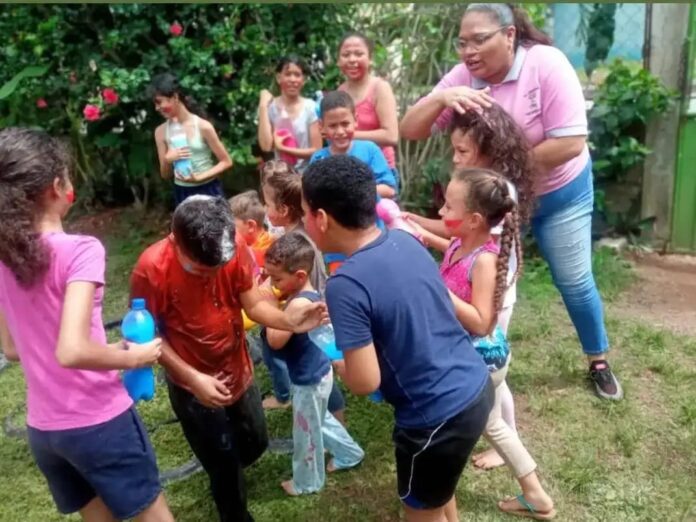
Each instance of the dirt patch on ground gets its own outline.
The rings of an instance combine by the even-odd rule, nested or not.
[[[163,237],[168,234],[171,214],[164,210],[157,209],[149,210],[144,213],[132,207],[117,207],[97,210],[68,220],[65,226],[68,232],[90,235],[103,239],[111,235],[123,234],[133,227],[145,232],[154,233]]]
[[[66,228],[69,232],[95,236],[101,238],[108,234],[114,226],[118,224],[122,214],[126,210],[123,208],[111,208],[89,213],[69,220],[66,224]]]
[[[666,329],[678,334],[696,336],[696,257],[673,255],[650,254],[631,255],[637,277],[636,281],[611,307],[614,314],[642,321],[651,326]]]

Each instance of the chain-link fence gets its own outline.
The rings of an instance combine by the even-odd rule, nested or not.
[[[615,58],[620,58],[626,61],[642,64],[644,59],[646,28],[647,8],[645,3],[554,3],[549,6],[546,29],[553,36],[554,44],[565,53],[575,68],[584,84],[592,83],[593,74],[600,74],[603,68],[603,64]]]

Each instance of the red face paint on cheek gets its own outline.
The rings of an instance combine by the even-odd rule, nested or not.
[[[463,220],[444,220],[444,223],[447,228],[451,230],[455,230],[460,227],[463,222]]]
[[[68,202],[68,203],[73,204],[75,200],[76,199],[74,190],[69,190],[71,191],[66,192],[66,198]]]

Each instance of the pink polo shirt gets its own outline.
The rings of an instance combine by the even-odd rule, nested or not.
[[[511,69],[500,84],[491,85],[471,75],[464,63],[456,66],[434,87],[433,92],[451,87],[466,86],[478,89],[490,86],[492,96],[515,120],[532,146],[536,145],[549,138],[555,138],[587,135],[587,121],[584,95],[577,75],[564,54],[554,47],[538,44],[528,48],[519,46]],[[540,183],[538,194],[542,195],[563,187],[580,174],[590,158],[586,145],[581,154],[550,171],[546,179]],[[435,121],[435,127],[441,131],[449,128],[453,113],[452,108],[446,108]]]

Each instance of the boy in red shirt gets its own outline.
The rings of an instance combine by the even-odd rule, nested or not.
[[[234,221],[228,202],[222,198],[198,195],[190,197],[177,207],[173,217],[171,235],[152,245],[141,255],[131,277],[131,296],[144,298],[157,323],[163,342],[160,362],[166,370],[170,401],[192,450],[209,476],[212,494],[221,522],[254,520],[247,509],[246,494],[242,469],[256,461],[267,447],[268,441],[260,394],[253,380],[252,364],[247,352],[242,319],[242,309],[254,321],[267,326],[295,332],[305,332],[317,326],[327,316],[324,303],[309,303],[298,311],[282,311],[263,298],[257,287],[253,272],[255,265],[249,250],[241,238],[236,239]]]

